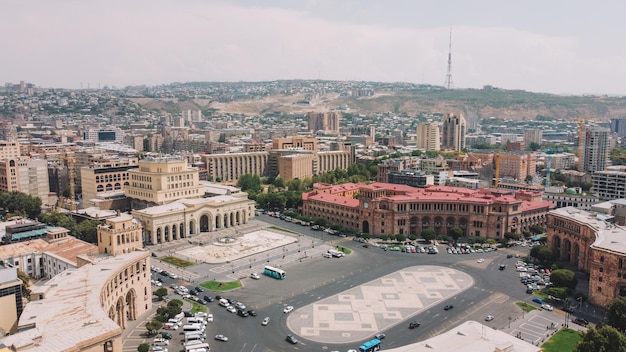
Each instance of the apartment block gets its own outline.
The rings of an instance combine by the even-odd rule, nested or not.
[[[529,129],[524,131],[524,134],[523,139],[524,145],[528,146],[532,143],[535,143],[540,145],[542,144],[543,136],[543,132],[542,130],[534,129]]]
[[[441,148],[444,149],[449,149],[459,151],[465,148],[466,144],[465,138],[466,136],[466,121],[462,114],[458,113],[446,113],[443,117]]]
[[[342,116],[341,112],[326,112],[324,113],[310,112],[307,114],[308,120],[308,130],[313,133],[319,132],[335,134],[339,133],[339,123]]]
[[[605,170],[606,168],[609,155],[610,146],[609,145],[609,129],[600,127],[587,127],[584,132],[584,142],[582,154],[583,157],[582,164],[583,171],[592,173],[598,171]]]
[[[606,170],[598,171],[591,174],[592,184],[592,190],[600,199],[607,200],[626,198],[626,166],[614,166],[609,168]]]
[[[432,150],[437,151],[441,149],[440,138],[440,133],[439,124],[435,122],[427,122],[418,124],[417,128],[416,143],[416,147],[419,149],[428,150],[426,151]]]

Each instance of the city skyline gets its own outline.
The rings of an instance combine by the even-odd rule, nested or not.
[[[617,1],[583,2],[541,2],[507,3],[480,1],[476,3],[423,1],[414,2],[399,0],[382,3],[374,1],[333,1],[325,0],[294,2],[277,0],[260,3],[244,0],[227,2],[191,0],[179,2],[164,0],[155,2],[137,1],[48,2],[36,0],[30,3],[9,3],[0,15],[0,30],[9,34],[0,38],[4,50],[0,76],[1,83],[25,81],[44,87],[69,88],[163,84],[193,81],[265,81],[295,79],[313,79],[421,83],[443,86],[446,77],[450,28],[452,32],[452,73],[455,88],[479,88],[487,84],[502,88],[561,94],[626,94],[621,82],[626,76],[626,49],[618,44],[626,28],[619,16],[626,9],[626,5]],[[588,16],[592,12],[603,16]]]

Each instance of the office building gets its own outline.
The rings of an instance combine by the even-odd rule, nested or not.
[[[23,282],[18,277],[17,268],[2,261],[0,263],[0,330],[4,334],[16,332],[18,320],[22,313],[23,307],[22,286]]]
[[[376,236],[389,234],[420,235],[423,230],[432,229],[439,234],[449,234],[451,229],[455,227],[460,228],[465,236],[501,239],[506,232],[520,233],[529,230],[532,225],[545,226],[547,211],[552,207],[551,203],[542,201],[540,192],[519,191],[512,195],[492,196],[489,190],[482,189],[476,190],[444,186],[428,186],[424,188],[417,188],[403,185],[383,183],[366,184],[346,184],[334,186],[316,183],[312,192],[303,193],[303,214],[311,218],[323,217],[330,222],[353,230],[371,234]],[[358,199],[354,199],[355,188],[359,195]]]
[[[609,200],[626,198],[626,166],[612,166],[604,170],[595,172],[591,175],[593,192],[602,200]]]
[[[545,189],[542,195],[542,200],[551,202],[556,208],[573,207],[584,210],[591,210],[593,205],[599,202],[599,198],[597,196],[589,194],[583,194],[579,189],[558,187],[550,187]]]
[[[626,118],[623,117],[621,118],[610,119],[610,128],[611,132],[615,133],[619,136],[622,137],[626,137]]]
[[[40,159],[5,159],[0,161],[0,191],[9,192],[18,191],[29,195],[33,197],[38,197],[42,200],[42,205],[50,205],[49,195],[50,191],[48,173],[48,165],[46,160]]]
[[[124,190],[130,183],[130,178],[129,170],[138,169],[139,167],[137,158],[117,158],[115,159],[106,159],[94,160],[91,166],[82,167],[80,180],[82,193],[83,205],[85,207],[95,206],[98,199],[125,198]]]
[[[83,138],[85,141],[100,142],[117,142],[122,143],[124,138],[124,131],[118,128],[112,129],[90,129],[84,132],[83,133]]]
[[[567,170],[572,168],[576,166],[577,159],[575,154],[571,153],[558,153],[556,154],[550,154],[545,157],[546,161],[549,160],[550,168],[554,170]]]
[[[448,149],[458,151],[465,149],[466,121],[461,113],[446,113],[443,117],[443,122],[441,136],[442,136],[441,145],[441,149]]]
[[[340,120],[342,116],[340,112],[326,112],[324,113],[310,112],[307,114],[308,120],[308,129],[311,133],[315,133],[320,132],[330,134],[339,134],[339,126]]]
[[[19,158],[21,154],[20,149],[20,144],[16,141],[6,141],[0,140],[0,160],[11,159],[15,159]]]
[[[535,176],[536,172],[536,161],[537,163],[536,153],[509,153],[505,154],[498,154],[499,160],[499,177],[502,179],[511,179],[520,182],[525,182],[526,176]]]
[[[417,128],[416,143],[416,147],[427,151],[431,150],[438,151],[441,149],[440,144],[440,135],[439,124],[435,122],[427,122],[418,124]]]
[[[582,171],[593,173],[597,171],[606,170],[607,162],[609,155],[609,129],[600,127],[587,127],[584,132],[584,141],[582,153],[583,160],[582,161]]]
[[[387,179],[385,182],[393,184],[400,184],[415,187],[423,188],[429,185],[435,185],[435,175],[428,175],[420,170],[404,169],[398,172],[391,172],[387,173]]]
[[[542,130],[534,129],[529,129],[524,131],[523,141],[525,146],[530,146],[531,143],[537,143],[535,144],[540,145],[542,144],[543,136],[543,132]]]
[[[131,209],[141,209],[152,206],[167,204],[179,199],[194,198],[198,198],[204,196],[203,186],[199,184],[199,172],[198,168],[188,166],[187,162],[184,157],[176,156],[165,156],[161,157],[146,157],[138,162],[139,168],[132,169],[128,169],[129,185],[125,186],[125,195],[130,201]]]

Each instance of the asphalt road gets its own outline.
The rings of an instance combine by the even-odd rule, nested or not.
[[[208,325],[206,333],[212,351],[279,351],[294,350],[319,351],[346,350],[359,347],[352,345],[324,345],[300,338],[300,344],[292,345],[285,341],[286,334],[293,333],[286,328],[286,314],[282,312],[284,306],[291,305],[297,308],[409,266],[428,264],[451,267],[471,275],[475,282],[473,287],[394,326],[384,332],[387,336],[383,342],[384,348],[392,348],[420,341],[443,332],[466,320],[475,320],[483,322],[486,315],[494,315],[496,319],[485,324],[501,330],[520,314],[513,305],[514,301],[523,300],[530,302],[531,295],[526,295],[514,269],[515,258],[506,259],[506,254],[517,251],[521,254],[528,253],[528,248],[516,247],[489,253],[458,255],[447,254],[443,245],[438,255],[419,254],[385,251],[375,247],[363,248],[361,243],[320,232],[263,215],[257,219],[322,240],[335,242],[352,250],[352,254],[342,258],[314,258],[301,263],[296,262],[282,268],[287,272],[287,280],[276,280],[262,275],[261,280],[243,279],[243,288],[224,294],[224,296],[245,303],[249,309],[255,309],[259,316],[244,318],[228,312],[216,302],[206,304],[214,316],[214,322]],[[223,334],[229,337],[228,343],[212,340],[215,334]],[[420,321],[421,327],[409,331],[408,325],[411,320]],[[262,326],[261,321],[266,316],[271,318],[269,326]],[[454,309],[447,311],[443,310],[444,304],[454,304]],[[506,270],[500,271],[497,266],[502,263],[508,264]],[[485,258],[485,263],[475,263],[478,257]],[[165,278],[165,286],[174,281]]]

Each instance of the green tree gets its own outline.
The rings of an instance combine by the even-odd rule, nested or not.
[[[606,307],[608,319],[608,324],[613,327],[621,331],[626,331],[626,297],[617,297],[610,302]]]
[[[459,238],[463,235],[463,231],[461,228],[457,227],[452,227],[449,232],[449,234],[453,239],[455,243],[457,242]]]
[[[409,240],[414,241],[417,239],[417,235],[413,234],[411,234],[408,236]]]
[[[556,287],[565,287],[573,290],[576,286],[577,280],[573,271],[566,269],[559,269],[551,272],[550,276],[550,280],[554,285]]]
[[[525,181],[527,184],[531,184],[533,180],[533,176],[531,175],[527,175],[525,179]]]
[[[160,300],[163,300],[163,297],[167,295],[168,293],[166,288],[162,287],[159,288],[152,293],[157,296]]]
[[[509,239],[512,240],[519,240],[521,238],[520,235],[520,234],[512,232],[505,232],[504,236]]]
[[[137,350],[139,352],[149,352],[150,348],[150,345],[147,343],[140,343],[142,344],[138,345]]]
[[[406,236],[402,234],[396,234],[395,237],[398,242],[402,242],[406,240]]]
[[[568,288],[564,287],[550,287],[546,292],[548,295],[562,299],[564,299],[568,296],[569,292]]]
[[[155,320],[147,322],[145,326],[148,331],[148,332],[153,333],[157,331],[163,327],[163,323],[159,321]]]
[[[97,226],[100,225],[100,222],[96,220],[92,220],[84,220],[76,226],[75,236],[80,239],[90,243],[97,244]]]
[[[553,252],[551,248],[547,246],[540,245],[538,246],[533,246],[530,252],[531,257],[533,257],[539,260],[544,263],[545,263],[549,262],[553,260],[554,256]]]
[[[30,277],[20,269],[17,269],[17,274],[18,278],[22,281],[22,287],[21,285],[22,292],[22,296],[25,297],[29,295],[30,295]]]
[[[545,230],[542,226],[538,225],[533,225],[530,227],[530,231],[535,234],[541,234],[545,232]]]
[[[626,352],[626,337],[618,330],[611,326],[606,325],[598,329],[591,328],[582,334],[582,340],[577,345],[574,350],[574,352],[587,352],[591,351],[598,352]]]
[[[317,217],[314,221],[314,224],[325,227],[328,227],[329,223],[326,219],[321,217]]]
[[[436,234],[434,230],[429,228],[422,230],[421,234],[420,234],[422,238],[426,241],[430,243],[436,238]]]
[[[24,193],[13,191],[15,192],[0,192],[0,207],[4,209],[9,213],[26,217],[33,219],[38,218],[41,213],[41,208],[42,202],[40,198],[31,196]]]
[[[241,188],[243,192],[251,191],[255,193],[259,193],[262,189],[262,183],[261,178],[257,175],[249,174],[245,174],[240,177],[237,182],[237,187]]]
[[[279,176],[275,178],[273,184],[276,188],[280,189],[284,189],[285,187],[285,182],[283,178]]]
[[[540,149],[542,145],[536,142],[531,142],[528,147],[529,150],[536,151]]]

